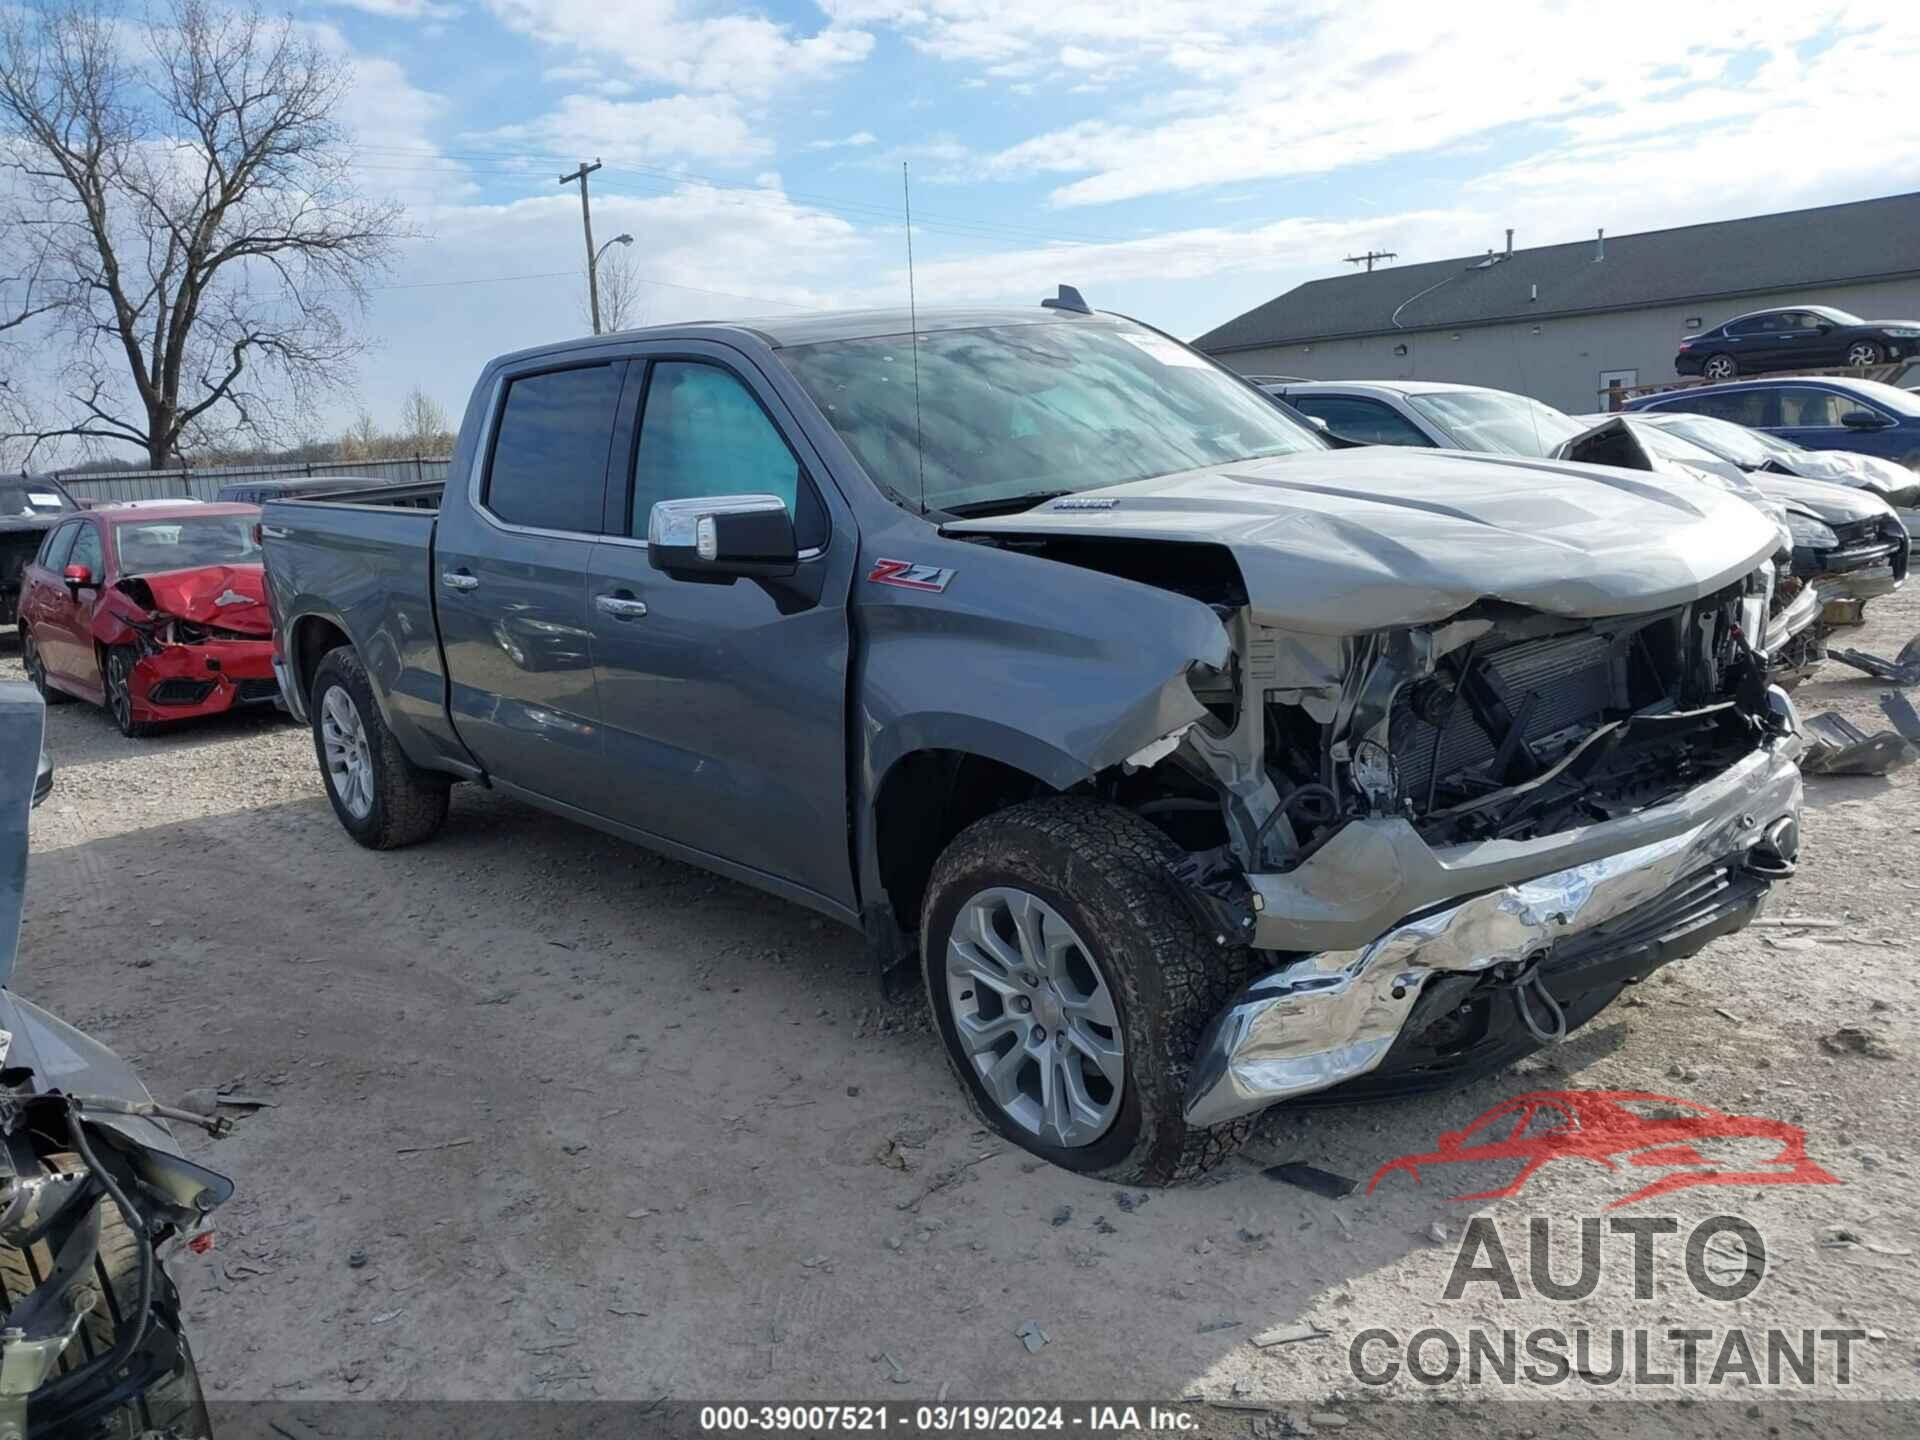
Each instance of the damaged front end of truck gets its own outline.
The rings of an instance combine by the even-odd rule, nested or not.
[[[1106,794],[1164,827],[1187,853],[1175,880],[1216,944],[1251,948],[1255,977],[1209,1026],[1189,1073],[1186,1120],[1206,1127],[1308,1095],[1336,1101],[1427,1088],[1491,1071],[1585,1023],[1629,984],[1749,923],[1798,854],[1797,719],[1761,648],[1776,613],[1773,524],[1747,506],[1699,487],[1665,496],[1671,530],[1633,538],[1634,505],[1529,476],[1537,491],[1485,494],[1498,481],[1475,456],[1477,492],[1440,457],[1393,457],[1404,499],[1362,492],[1351,451],[1304,475],[1301,463],[1181,480],[1136,505],[1116,486],[1101,540],[1059,533],[1089,522],[1030,511],[1000,543],[1083,565],[1146,576],[1125,547],[1176,528],[1191,563],[1155,569],[1185,576],[1238,573],[1238,589],[1170,583],[1209,604],[1231,638],[1231,659],[1193,665],[1186,681],[1207,713],[1135,750]],[[1661,497],[1627,475],[1570,466],[1577,483]],[[1214,508],[1230,522],[1213,545],[1192,545],[1196,510]]]
[[[1217,934],[1237,936],[1281,962],[1249,987],[1208,1034],[1190,1086],[1189,1120],[1211,1124],[1271,1103],[1325,1090],[1415,1089],[1494,1068],[1590,1019],[1626,985],[1748,923],[1774,879],[1793,872],[1799,779],[1792,761],[1793,709],[1746,638],[1765,589],[1748,580],[1689,604],[1637,616],[1580,622],[1486,601],[1441,624],[1335,639],[1245,627],[1241,686],[1214,685],[1220,719],[1188,730],[1171,758],[1230,792],[1228,844],[1190,859],[1188,875]]]

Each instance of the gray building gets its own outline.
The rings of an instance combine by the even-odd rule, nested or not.
[[[1747,311],[1791,304],[1822,304],[1871,318],[1920,316],[1920,192],[1833,206],[1536,248],[1504,247],[1479,256],[1384,268],[1308,282],[1204,334],[1192,343],[1241,373],[1324,379],[1424,379],[1483,385],[1517,391],[1574,413],[1600,410],[1609,381],[1630,385],[1673,381],[1677,343],[1683,336]]]

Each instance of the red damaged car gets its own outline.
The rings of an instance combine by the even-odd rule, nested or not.
[[[183,501],[100,507],[55,527],[24,572],[19,617],[23,661],[30,677],[50,704],[73,696],[107,706],[124,735],[141,736],[159,724],[275,701],[271,628],[256,533],[259,506]]]

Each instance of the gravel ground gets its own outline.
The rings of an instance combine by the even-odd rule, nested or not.
[[[434,843],[382,855],[352,845],[323,801],[308,735],[269,715],[227,718],[144,741],[123,740],[100,710],[73,704],[48,712],[57,790],[37,814],[19,990],[128,1055],[163,1099],[225,1084],[273,1099],[222,1142],[186,1136],[188,1149],[238,1182],[211,1255],[175,1257],[203,1370],[216,1399],[759,1398],[1179,1398],[1274,1408],[1285,1421],[1221,1407],[1209,1428],[1261,1436],[1338,1412],[1356,1435],[1405,1431],[1407,1411],[1374,1400],[1560,1400],[1554,1407],[1424,1406],[1420,1433],[1611,1433],[1624,1395],[1693,1395],[1690,1424],[1717,1433],[1888,1433],[1868,1407],[1808,1406],[1761,1425],[1751,1386],[1551,1385],[1360,1383],[1349,1370],[1349,1343],[1364,1329],[1590,1327],[1600,1348],[1584,1368],[1604,1375],[1608,1328],[1860,1328],[1849,1385],[1786,1386],[1785,1396],[1911,1399],[1920,1391],[1920,1301],[1916,1301],[1915,936],[1920,929],[1920,765],[1888,779],[1810,780],[1802,871],[1777,892],[1770,914],[1830,923],[1756,927],[1664,972],[1558,1048],[1464,1091],[1385,1105],[1277,1113],[1215,1182],[1177,1192],[1125,1192],[1038,1165],[975,1128],[917,1007],[880,1004],[852,935],[802,911],[467,785]],[[1643,1181],[1575,1160],[1552,1164],[1513,1199],[1463,1204],[1450,1196],[1503,1185],[1514,1171],[1392,1177],[1367,1196],[1365,1178],[1514,1094],[1571,1088],[1648,1090],[1800,1126],[1835,1185],[1698,1188],[1620,1211],[1678,1220],[1656,1257],[1656,1298],[1636,1301],[1628,1236],[1605,1231],[1598,1290],[1574,1303],[1542,1299],[1526,1268],[1527,1220],[1555,1222],[1555,1275],[1579,1271],[1574,1226]],[[1745,1217],[1768,1247],[1760,1288],[1734,1304],[1699,1298],[1683,1278],[1681,1238],[1716,1212]],[[1463,1229],[1474,1216],[1493,1218],[1513,1253],[1518,1299],[1485,1281],[1444,1299]],[[1800,705],[1876,722],[1877,683],[1834,664],[1797,694]],[[1889,655],[1920,628],[1920,586],[1875,604],[1852,642]],[[1267,1177],[1262,1168],[1290,1160],[1363,1181],[1337,1201]],[[1327,1335],[1260,1349],[1252,1336],[1300,1321]],[[1822,1042],[1844,1026],[1869,1027],[1874,1055]],[[1031,1354],[1014,1335],[1030,1319],[1049,1341]]]

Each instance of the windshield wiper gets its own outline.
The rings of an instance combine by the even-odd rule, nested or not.
[[[1048,501],[1079,493],[1072,490],[1054,490],[999,497],[940,507],[945,513],[961,518],[976,518],[1021,512]]]

